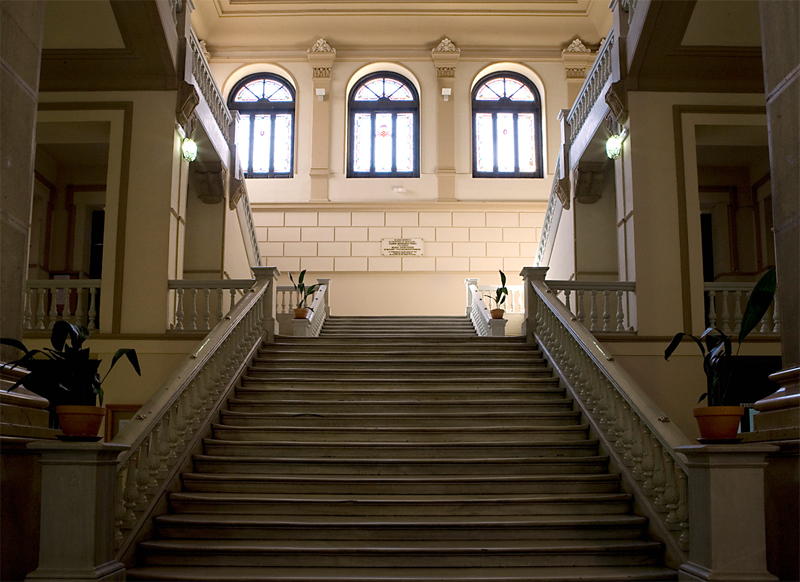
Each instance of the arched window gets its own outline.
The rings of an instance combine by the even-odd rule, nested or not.
[[[416,90],[409,80],[395,73],[379,72],[366,77],[353,87],[349,97],[349,120],[350,132],[348,162],[348,177],[419,177],[419,98]]]
[[[292,85],[277,75],[262,73],[246,77],[236,84],[230,94],[228,102],[230,110],[239,110],[240,120],[236,129],[236,144],[242,166],[247,178],[290,178],[293,174],[295,91]]]
[[[543,177],[542,166],[541,105],[539,93],[531,81],[521,75],[510,72],[499,72],[487,76],[476,85],[472,94],[473,132],[473,177],[499,177],[530,178]]]

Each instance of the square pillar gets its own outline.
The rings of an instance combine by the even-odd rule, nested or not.
[[[455,71],[460,55],[460,50],[448,38],[444,38],[432,52],[432,59],[437,72],[437,162],[438,200],[455,201],[455,179],[456,175],[455,164]]]
[[[489,321],[490,325],[490,333],[491,337],[505,337],[505,328],[508,322],[506,319],[492,319]]]
[[[310,172],[311,184],[310,201],[328,201],[328,191],[330,172],[329,162],[330,152],[330,93],[332,65],[336,57],[336,51],[323,39],[319,39],[307,52],[308,59],[312,67],[313,73],[313,85],[312,132],[311,167]]]
[[[279,330],[276,314],[277,312],[276,302],[277,292],[276,285],[280,272],[277,267],[250,267],[257,281],[263,279],[267,279],[271,282],[266,292],[269,296],[267,302],[267,312],[265,313],[264,326],[266,335],[265,340],[268,343],[274,343],[275,337]]]
[[[535,343],[535,338],[536,324],[535,324],[537,304],[535,300],[535,292],[532,286],[532,282],[544,283],[545,276],[550,267],[524,267],[520,273],[523,280],[523,287],[525,311],[525,318],[522,324],[521,333],[526,339],[526,343]]]
[[[72,443],[48,441],[39,441],[28,444],[28,449],[39,453],[42,470],[41,515],[39,561],[38,568],[27,576],[26,580],[55,582],[68,581],[125,580],[125,566],[114,559],[114,518],[117,460],[119,454],[128,449],[127,445],[111,443]]]

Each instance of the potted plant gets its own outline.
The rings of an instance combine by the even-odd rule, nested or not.
[[[52,348],[28,350],[22,342],[9,338],[0,338],[0,343],[19,349],[25,355],[10,364],[11,368],[19,366],[30,372],[14,384],[9,391],[22,385],[27,389],[49,401],[50,428],[61,428],[65,435],[82,438],[96,438],[104,416],[102,384],[108,374],[101,379],[98,373],[100,360],[90,358],[90,350],[81,346],[90,335],[86,328],[62,320],[55,323],[51,335]],[[121,357],[126,357],[137,373],[141,376],[137,355],[134,349],[122,348],[114,353],[109,372]]]
[[[308,297],[313,295],[320,286],[318,283],[307,287],[304,283],[304,278],[307,270],[301,270],[296,283],[290,271],[289,276],[290,280],[298,294],[299,300],[294,310],[295,315],[295,319],[304,319],[308,317],[308,312],[314,310],[306,305]]]
[[[490,310],[490,312],[492,319],[502,319],[505,312],[500,306],[505,303],[508,293],[506,285],[506,277],[502,270],[500,270],[501,286],[496,288],[494,296],[488,293],[485,297],[489,297],[490,301],[494,301],[496,308]]]
[[[665,350],[665,360],[670,357],[685,336],[693,339],[703,353],[703,367],[707,380],[707,388],[705,393],[701,395],[698,404],[707,398],[708,406],[695,408],[693,412],[698,423],[702,440],[729,440],[735,438],[745,408],[731,401],[729,390],[733,376],[735,358],[738,354],[742,343],[747,336],[763,318],[774,298],[776,287],[776,273],[773,267],[758,281],[750,295],[741,323],[736,354],[732,354],[732,345],[731,338],[719,329],[709,327],[698,337],[683,333],[676,334]]]

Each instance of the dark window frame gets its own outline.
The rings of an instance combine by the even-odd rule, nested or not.
[[[229,94],[228,103],[229,109],[238,111],[242,114],[250,114],[249,149],[249,167],[245,169],[245,178],[292,178],[294,174],[296,122],[296,106],[297,96],[294,86],[285,78],[273,73],[256,73],[243,78],[235,85]],[[261,100],[254,102],[234,102],[234,98],[242,87],[254,81],[263,79],[274,81],[282,84],[292,96],[292,102],[272,102]],[[270,125],[270,156],[268,172],[253,172],[253,150],[254,134],[252,130],[255,115],[267,115],[271,116]],[[275,151],[274,144],[275,114],[291,114],[291,143],[288,172],[274,172],[274,166]]]
[[[349,123],[347,155],[347,178],[416,178],[420,176],[420,98],[415,86],[409,79],[399,74],[386,71],[381,71],[365,76],[352,88],[348,97],[348,119]],[[395,130],[397,113],[413,113],[413,170],[409,172],[401,172],[394,169],[390,172],[375,172],[374,131],[375,115],[380,113],[393,113],[392,122],[393,168],[396,168],[396,158],[397,135]],[[411,93],[414,101],[392,101],[387,98],[382,97],[376,101],[356,101],[355,96],[360,88],[371,81],[380,78],[388,78],[402,83]],[[371,117],[372,129],[371,133],[372,139],[370,171],[366,172],[358,172],[354,171],[355,151],[355,116],[360,113],[369,113]]]
[[[541,102],[541,97],[538,90],[531,80],[521,74],[508,71],[502,71],[483,76],[471,92],[472,122],[472,172],[474,178],[544,178],[543,159],[543,144]],[[498,170],[497,147],[497,133],[496,126],[498,113],[513,113],[515,172],[502,172]],[[514,101],[505,97],[495,101],[477,100],[477,93],[487,83],[498,78],[509,78],[520,82],[534,94],[534,101]],[[534,113],[534,147],[536,154],[536,172],[519,172],[519,144],[516,134],[518,127],[518,113]],[[492,172],[478,171],[478,161],[477,157],[478,147],[477,115],[481,113],[492,113],[493,126],[494,168]]]

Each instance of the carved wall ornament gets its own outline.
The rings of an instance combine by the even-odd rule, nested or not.
[[[199,93],[193,84],[182,81],[178,93],[178,97],[176,109],[176,117],[178,122],[187,136],[191,136],[193,132],[196,119],[194,111],[199,103],[200,99]]]
[[[439,44],[434,50],[434,52],[456,52],[460,53],[460,51],[450,39],[445,36]]]
[[[313,78],[330,78],[331,74],[331,67],[313,67]]]
[[[336,53],[336,50],[329,45],[325,39],[321,38],[306,52],[313,53]]]
[[[564,178],[566,179],[557,180],[554,184],[553,190],[556,195],[561,203],[562,207],[566,210],[569,210],[570,206],[569,183],[569,178]]]
[[[604,183],[606,162],[580,162],[573,171],[573,179],[575,200],[579,203],[586,204],[592,204],[598,201],[602,194]]]
[[[579,68],[566,68],[566,75],[568,79],[581,79],[586,77],[587,71],[585,67]]]
[[[618,124],[622,125],[627,121],[629,113],[627,107],[627,89],[625,80],[619,80],[611,84],[604,98]]]
[[[451,77],[455,77],[455,67],[442,67],[437,69],[437,77],[444,78]]]
[[[230,210],[235,210],[238,203],[247,192],[246,183],[243,178],[240,180],[231,176],[229,192],[229,206]]]
[[[206,60],[206,61],[210,62],[211,58],[211,54],[207,48],[206,41],[204,40],[199,40],[199,45],[202,53]]]
[[[567,48],[562,51],[562,53],[589,53],[592,51],[586,47],[580,39],[576,37]]]
[[[203,203],[210,204],[216,204],[222,202],[225,197],[225,184],[227,173],[225,169],[219,161],[215,163],[206,163],[202,166],[202,170],[198,169],[195,173],[195,184],[198,196]]]

